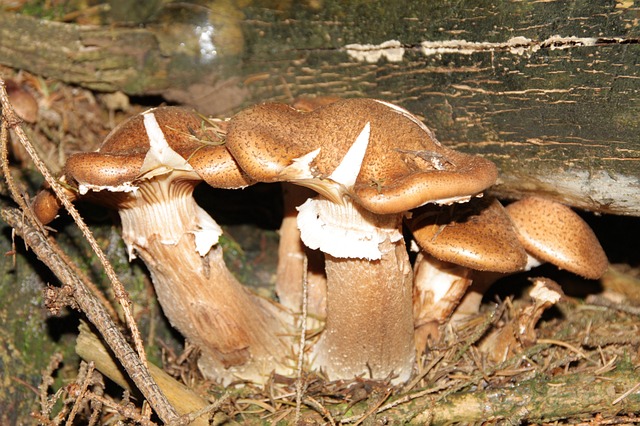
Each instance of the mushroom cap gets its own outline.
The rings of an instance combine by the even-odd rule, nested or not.
[[[495,182],[498,171],[493,163],[481,157],[460,153],[442,146],[428,128],[406,110],[386,102],[370,99],[344,99],[321,107],[310,112],[301,112],[283,104],[266,103],[244,110],[230,120],[226,146],[242,168],[253,179],[264,182],[291,181],[322,192],[322,186],[343,185],[342,191],[371,212],[382,214],[399,213],[430,202],[446,203],[464,200],[476,195]],[[363,158],[351,165],[352,181],[335,182],[333,174],[359,137],[367,137]]]
[[[35,123],[38,118],[39,107],[37,101],[22,85],[15,81],[8,78],[5,82],[5,86],[9,99],[14,110],[20,118],[29,123]]]
[[[505,209],[516,226],[520,240],[526,251],[539,260],[549,262],[561,268],[589,279],[597,279],[608,269],[608,260],[594,232],[582,218],[567,206],[546,199],[535,197],[528,197],[510,204]]]
[[[477,270],[507,273],[523,270],[527,263],[527,254],[519,241],[516,229],[499,201],[492,199],[476,198],[465,204],[455,204],[448,208],[429,206],[422,207],[413,212],[412,217],[406,220],[418,244],[424,251],[441,260]]]
[[[249,185],[251,181],[239,167],[221,142],[216,139],[212,131],[198,114],[180,107],[160,107],[138,115],[122,123],[110,132],[97,152],[75,154],[69,158],[65,166],[65,174],[77,183],[103,187],[118,188],[133,182],[155,164],[144,164],[151,146],[151,131],[144,117],[152,113],[166,141],[170,148],[189,164],[200,177],[212,186],[222,188],[237,188]]]
[[[38,220],[44,225],[48,224],[54,220],[57,216],[61,207],[61,204],[50,188],[44,188],[35,197],[31,207]]]

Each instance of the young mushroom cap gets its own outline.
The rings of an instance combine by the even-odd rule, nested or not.
[[[606,255],[593,231],[583,219],[567,206],[540,197],[528,197],[510,204],[505,208],[517,228],[520,240],[527,252],[539,261],[549,262],[561,268],[589,279],[597,279],[608,269],[608,260]]]
[[[31,206],[32,211],[38,219],[43,225],[47,225],[57,217],[62,206],[62,204],[48,184],[45,183],[43,187],[37,194]],[[63,187],[66,196],[72,201],[76,199],[77,193],[71,190],[69,190]]]
[[[373,213],[388,214],[400,213],[430,202],[446,204],[457,201],[466,201],[494,183],[497,177],[497,169],[493,163],[480,157],[457,152],[441,145],[425,125],[404,109],[382,101],[370,99],[346,99],[326,105],[311,112],[300,112],[286,105],[270,103],[261,104],[240,112],[230,122],[226,146],[241,166],[253,179],[264,182],[289,181],[311,188],[337,202],[342,195],[322,184],[327,180],[341,180],[336,174],[336,169],[368,123],[370,131],[364,156],[348,167],[351,173],[357,173],[345,187],[346,192],[354,201]]]
[[[25,89],[21,83],[11,79],[5,79],[5,86],[9,99],[16,114],[23,120],[29,123],[33,123],[37,122],[39,109],[38,103],[34,96]]]
[[[428,205],[415,210],[406,222],[419,246],[425,251],[440,260],[452,263],[476,270],[507,273],[523,270],[527,263],[527,255],[519,240],[518,234],[511,220],[498,200],[482,198],[477,198],[463,204],[456,204],[446,208]]]

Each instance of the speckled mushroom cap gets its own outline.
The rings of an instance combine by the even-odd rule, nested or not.
[[[608,260],[594,232],[582,218],[567,206],[546,199],[535,197],[530,197],[515,202],[507,206],[506,210],[518,230],[520,241],[528,253],[540,260],[552,263],[561,268],[589,279],[597,279],[608,269]]]
[[[365,156],[354,183],[344,189],[355,201],[374,213],[383,214],[399,213],[430,202],[446,203],[478,194],[494,183],[497,177],[497,169],[493,163],[480,157],[460,153],[442,146],[427,127],[404,109],[385,102],[371,99],[345,99],[305,113],[282,104],[266,103],[244,110],[231,119],[227,136],[227,148],[249,176],[257,181],[270,182],[289,180],[315,189],[326,183],[368,123],[370,130]],[[308,163],[306,168],[294,166],[296,162]]]
[[[527,263],[527,255],[519,241],[517,232],[512,222],[498,200],[481,198],[462,204],[456,204],[446,208],[428,205],[415,210],[410,218],[406,221],[420,247],[425,251],[440,260],[453,263],[476,270],[506,273],[523,270]]]
[[[200,116],[189,110],[177,107],[161,107],[133,117],[115,128],[107,137],[97,152],[75,154],[69,158],[65,166],[65,174],[70,180],[82,184],[90,184],[95,186],[118,187],[133,181],[140,175],[146,157],[150,147],[150,137],[145,122],[145,115],[153,114],[170,148],[186,160],[200,177],[212,186],[220,188],[239,188],[251,184],[251,180],[239,168],[235,161]]]

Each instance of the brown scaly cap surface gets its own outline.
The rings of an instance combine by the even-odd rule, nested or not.
[[[593,231],[583,219],[567,206],[548,200],[536,197],[529,197],[513,203],[506,207],[507,212],[515,224],[520,236],[520,240],[528,253],[540,260],[552,263],[561,268],[590,279],[597,279],[608,269],[608,260],[598,240]]]
[[[156,120],[171,148],[188,161],[195,170],[206,182],[215,187],[229,188],[247,187],[251,182],[241,170],[222,144],[216,140],[206,127],[203,119],[193,112],[179,107],[161,107],[152,110]],[[73,181],[94,185],[115,187],[134,181],[139,175],[146,155],[150,147],[149,138],[144,123],[144,115],[140,114],[119,125],[107,137],[98,152],[77,154],[70,157],[65,168],[65,173]]]
[[[306,114],[285,105],[269,103],[255,106],[241,112],[231,120],[227,140],[228,149],[251,178],[260,181],[271,182],[297,178],[289,173],[283,177],[283,172],[293,161],[319,148],[319,152],[310,164],[310,171],[316,181],[327,179],[340,163],[366,124],[370,123],[371,131],[367,150],[355,183],[347,192],[358,203],[373,212],[383,214],[402,212],[429,202],[435,202],[476,195],[495,182],[497,171],[493,163],[480,157],[460,153],[442,146],[427,127],[408,112],[396,106],[372,99],[348,99],[329,104]]]
[[[527,262],[527,256],[512,222],[502,206],[497,200],[485,199],[473,199],[469,203],[453,205],[449,208],[438,206],[425,206],[414,212],[412,218],[406,221],[421,248],[438,259],[478,270],[508,273],[523,270]]]

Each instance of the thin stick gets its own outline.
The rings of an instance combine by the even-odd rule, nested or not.
[[[359,425],[363,422],[369,417],[375,413],[376,413],[380,406],[388,399],[391,394],[391,391],[387,391],[383,398],[382,398],[378,401],[354,423],[354,426],[358,426]]]
[[[126,323],[130,329],[135,346],[142,363],[146,364],[146,355],[141,336],[134,319],[132,311],[132,304],[128,294],[113,268],[82,218],[73,204],[66,196],[62,187],[53,177],[48,169],[38,156],[36,151],[24,132],[20,124],[21,120],[17,117],[10,103],[3,79],[0,79],[0,103],[2,107],[2,115],[6,121],[8,127],[12,129],[42,175],[75,222],[102,264],[106,274],[110,280],[116,297],[123,309]]]
[[[24,215],[28,218],[30,223],[37,227],[45,236],[48,233],[36,218],[32,211],[27,205],[25,200],[17,189],[9,167],[8,152],[7,144],[8,138],[8,128],[3,121],[0,130],[0,168],[4,175],[6,183],[13,200],[17,203]],[[52,248],[56,253],[75,273],[102,303],[109,313],[114,319],[118,318],[116,311],[99,289],[86,277],[60,248],[54,240],[50,240]]]
[[[182,416],[168,426],[186,426],[191,425],[198,419],[205,415],[209,415],[213,412],[219,409],[223,403],[227,400],[229,396],[229,392],[227,391],[219,398],[213,403],[202,408],[198,410]],[[209,423],[208,421],[205,423]]]
[[[612,405],[615,405],[619,403],[630,395],[634,393],[639,390],[640,390],[640,382],[636,384],[631,388],[625,392],[619,397],[615,399],[612,403]]]
[[[591,359],[583,352],[579,349],[572,345],[566,342],[554,339],[538,339],[536,343],[543,344],[548,344],[555,345],[563,347],[572,351],[578,355],[582,358],[592,363],[597,365],[597,363]]]
[[[80,388],[76,390],[76,398],[72,409],[67,418],[65,426],[72,426],[75,418],[81,406],[81,402],[85,397],[89,387],[91,385],[93,372],[94,372],[95,368],[94,364],[90,362],[91,363],[85,364],[87,369],[81,369],[81,374],[77,377],[77,381],[81,380]]]
[[[586,303],[591,305],[605,307],[627,313],[633,315],[640,316],[640,307],[627,305],[626,304],[616,303],[604,297],[595,295],[591,295],[586,298]]]
[[[167,423],[179,417],[151,376],[147,367],[131,347],[101,303],[75,274],[73,270],[63,262],[52,248],[48,240],[37,228],[26,221],[22,212],[15,208],[5,208],[0,212],[3,220],[12,227],[44,264],[56,275],[63,285],[69,286],[73,291],[73,297],[78,306],[87,318],[97,329],[120,362],[129,376],[162,420]]]
[[[298,349],[297,374],[296,383],[296,395],[295,424],[298,425],[301,417],[301,411],[304,389],[303,370],[304,354],[306,339],[308,312],[308,259],[306,255],[303,256],[303,270],[302,285],[303,283],[301,322],[300,329],[300,337]]]

